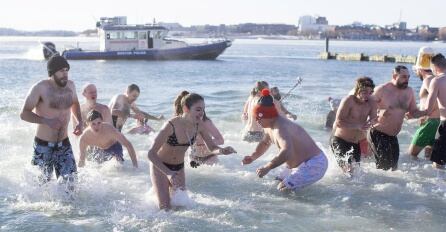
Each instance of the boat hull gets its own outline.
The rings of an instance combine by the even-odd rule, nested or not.
[[[203,60],[215,60],[227,47],[231,46],[231,41],[227,40],[222,42],[200,45],[192,45],[180,48],[164,49],[151,49],[143,50],[121,51],[109,51],[105,52],[95,51],[84,51],[76,49],[63,51],[62,55],[67,59],[72,60],[117,60],[121,59],[130,60],[184,60],[188,59]]]

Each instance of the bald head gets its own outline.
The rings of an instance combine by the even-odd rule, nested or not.
[[[97,90],[95,85],[90,83],[88,84],[84,85],[82,94],[86,99],[87,100],[92,101],[96,101],[97,97]]]

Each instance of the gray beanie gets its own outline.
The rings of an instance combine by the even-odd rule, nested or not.
[[[48,60],[47,65],[48,76],[51,76],[58,71],[64,68],[68,68],[69,71],[70,67],[70,66],[65,58],[57,54],[55,54]]]

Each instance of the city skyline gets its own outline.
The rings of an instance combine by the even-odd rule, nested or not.
[[[376,0],[371,3],[347,0],[330,1],[316,0],[311,1],[291,0],[283,0],[274,2],[266,0],[246,0],[242,1],[230,0],[223,1],[205,0],[191,0],[187,1],[167,0],[162,2],[127,0],[125,5],[110,4],[110,1],[94,1],[78,0],[70,5],[60,1],[50,0],[33,1],[15,0],[3,5],[0,9],[1,20],[0,27],[22,30],[64,30],[81,31],[94,28],[97,20],[101,17],[127,16],[129,24],[138,24],[152,22],[154,18],[159,22],[179,23],[184,26],[211,24],[209,25],[249,23],[281,23],[297,25],[299,18],[304,15],[317,15],[326,17],[330,25],[347,25],[357,21],[366,24],[387,25],[400,21],[406,21],[408,28],[413,28],[419,25],[429,25],[433,27],[439,27],[446,26],[446,15],[443,11],[446,2],[431,0],[427,0],[421,3],[413,0],[404,1],[400,0],[392,1]]]

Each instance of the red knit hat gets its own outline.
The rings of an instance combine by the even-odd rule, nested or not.
[[[253,112],[255,116],[257,119],[268,118],[274,118],[278,116],[278,112],[275,106],[273,101],[273,97],[270,95],[270,91],[267,89],[263,89],[261,92],[262,95],[259,100],[256,106],[254,107]]]

